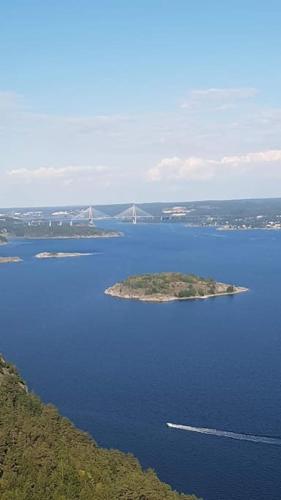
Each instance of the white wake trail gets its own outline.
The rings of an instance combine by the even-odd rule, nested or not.
[[[206,428],[195,427],[170,423],[167,423],[167,426],[170,428],[178,429],[186,431],[193,432],[227,438],[252,442],[259,443],[281,446],[281,438],[275,437],[270,437],[257,435],[245,434],[232,432],[221,430]]]

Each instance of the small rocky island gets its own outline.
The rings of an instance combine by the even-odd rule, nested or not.
[[[13,263],[17,263],[22,261],[22,259],[21,258],[17,256],[11,257],[7,256],[9,257],[0,257],[0,264]]]
[[[105,294],[126,299],[134,299],[143,301],[162,302],[180,300],[197,299],[201,299],[225,295],[232,295],[247,291],[247,288],[236,286],[232,284],[228,284],[217,282],[211,278],[204,278],[191,274],[186,274],[170,272],[165,273],[147,274],[128,277],[125,281],[116,284],[105,290]]]
[[[37,254],[34,256],[38,259],[60,258],[69,258],[76,257],[89,256],[94,254],[92,253],[88,253],[70,252],[42,252]]]

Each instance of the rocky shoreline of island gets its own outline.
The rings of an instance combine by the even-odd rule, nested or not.
[[[118,284],[117,284],[113,286],[106,289],[104,293],[113,297],[118,298],[143,301],[146,302],[162,302],[181,301],[201,299],[205,299],[224,296],[229,296],[249,291],[249,289],[245,287],[235,287],[235,290],[231,292],[225,292],[214,294],[205,295],[199,296],[198,295],[187,297],[179,297],[162,295],[146,296],[145,295],[141,296],[132,294],[125,294],[115,289]]]
[[[124,281],[116,284],[106,289],[104,293],[113,297],[124,299],[137,300],[147,302],[163,302],[180,301],[200,299],[207,299],[216,297],[237,295],[236,294],[247,292],[249,288],[214,281],[213,279],[208,279],[202,278],[192,275],[185,275],[178,273],[157,273],[159,274],[142,275],[131,277]]]
[[[41,252],[37,254],[36,253],[35,258],[39,259],[43,259],[62,258],[70,258],[77,257],[90,256],[94,254],[93,252],[83,252],[85,253],[77,252]]]
[[[22,261],[22,259],[21,258],[17,256],[11,257],[12,256],[9,256],[5,257],[0,257],[0,264],[17,263]]]

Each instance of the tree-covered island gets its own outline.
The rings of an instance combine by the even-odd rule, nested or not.
[[[26,221],[18,217],[6,216],[0,215],[0,244],[4,244],[10,239],[16,238],[31,239],[70,239],[93,238],[110,238],[123,236],[122,232],[116,230],[98,227],[94,224],[90,223],[86,221],[82,222],[70,221],[59,221],[48,219],[46,214],[44,219]]]
[[[112,296],[128,299],[133,299],[145,301],[161,302],[192,299],[207,298],[225,295],[231,295],[247,291],[247,288],[236,286],[232,284],[228,284],[217,282],[211,278],[205,278],[192,274],[186,274],[171,272],[156,273],[133,276],[129,277],[122,282],[116,284],[111,287],[106,289],[105,293]]]
[[[94,238],[109,238],[123,236],[119,231],[98,228],[94,226],[83,224],[76,224],[72,226],[69,224],[54,224],[50,225],[46,223],[36,225],[20,224],[13,227],[10,234],[12,238],[14,236],[27,239],[71,239]]]

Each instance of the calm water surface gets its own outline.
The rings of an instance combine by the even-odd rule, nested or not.
[[[121,225],[125,238],[96,240],[15,241],[1,248],[0,255],[20,255],[25,262],[0,266],[1,322],[0,351],[17,365],[30,386],[46,402],[52,402],[81,428],[90,432],[101,445],[133,452],[145,467],[153,467],[161,478],[177,489],[198,494],[209,500],[281,500],[281,447],[197,434],[166,428],[166,421],[198,427],[206,427],[246,434],[281,436],[281,318],[280,313],[281,233],[261,231],[223,233],[210,229],[187,229],[180,225]],[[251,292],[233,297],[163,304],[156,304],[119,300],[102,294],[105,288],[130,274],[160,271],[192,272],[249,287]],[[47,250],[96,252],[94,256],[61,260],[35,260],[34,253]]]

